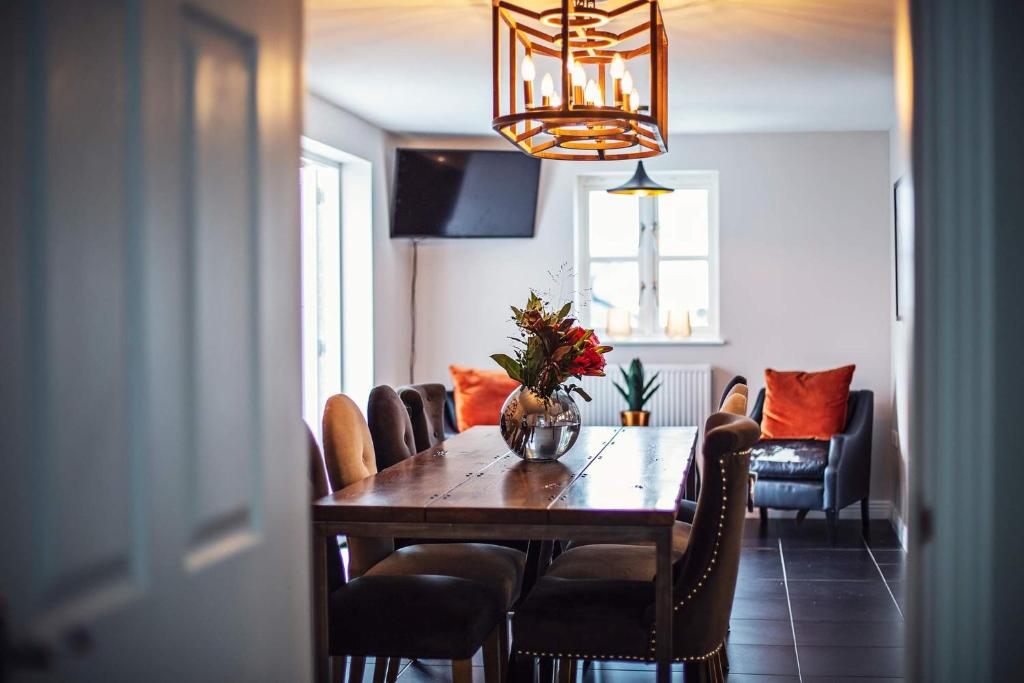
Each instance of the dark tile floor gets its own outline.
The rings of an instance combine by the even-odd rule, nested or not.
[[[862,539],[859,522],[841,519],[836,548],[827,545],[824,520],[807,520],[798,527],[792,519],[771,520],[762,534],[758,520],[748,520],[732,618],[729,646],[730,683],[794,683],[902,681],[904,649],[903,587],[906,557],[889,523],[873,520],[869,541]],[[582,683],[648,683],[654,679],[652,666],[625,662],[598,662],[582,679]],[[449,669],[443,662],[407,665],[399,679],[405,683],[430,683],[450,680]],[[483,683],[483,671],[478,656],[474,670],[474,682]]]

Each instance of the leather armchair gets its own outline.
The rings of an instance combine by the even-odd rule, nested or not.
[[[753,448],[751,469],[757,476],[754,492],[754,501],[760,508],[762,520],[766,519],[768,508],[797,510],[799,521],[811,510],[822,510],[827,514],[829,542],[835,544],[835,527],[839,511],[860,500],[864,534],[868,529],[872,430],[873,420],[873,393],[869,390],[854,390],[849,394],[846,425],[842,433],[834,435],[829,442],[809,440],[762,440]],[[750,417],[760,424],[762,418],[765,392],[762,388],[758,395]]]

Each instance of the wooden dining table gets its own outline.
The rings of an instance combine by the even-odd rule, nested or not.
[[[328,677],[328,613],[327,540],[340,535],[407,538],[553,541],[579,538],[600,542],[649,541],[655,543],[657,555],[656,591],[657,682],[669,683],[672,657],[672,531],[683,482],[697,434],[697,427],[594,427],[583,427],[575,446],[557,462],[526,462],[511,453],[495,427],[475,427],[313,503],[315,639],[318,681]]]

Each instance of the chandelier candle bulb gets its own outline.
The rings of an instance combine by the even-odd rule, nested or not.
[[[550,73],[545,73],[542,79],[541,85],[542,103],[542,107],[550,107],[552,103],[552,96],[554,92],[553,80]]]
[[[620,54],[616,53],[610,65],[610,74],[613,80],[613,101],[615,107],[622,107],[623,83],[623,79],[626,73],[624,61]]]
[[[628,99],[634,89],[634,85],[632,76],[628,70],[625,70],[620,83],[619,82],[620,92],[620,96],[616,101],[616,106],[622,107],[627,111],[631,110],[629,106]]]
[[[635,87],[629,92],[628,105],[628,110],[635,112],[639,110],[640,102],[640,96],[638,91]]]
[[[530,55],[525,55],[521,64],[521,72],[524,83],[524,103],[527,108],[533,106],[533,82],[536,76],[536,70],[532,59]]]
[[[572,69],[573,103],[576,107],[583,104],[585,100],[585,94],[584,90],[586,83],[586,74],[582,65],[577,62],[573,64]]]
[[[597,106],[600,100],[600,92],[596,82],[591,78],[586,85],[585,94],[585,101],[588,106]]]

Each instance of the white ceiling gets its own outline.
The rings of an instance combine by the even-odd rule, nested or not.
[[[887,130],[894,124],[892,45],[893,0],[662,0],[661,5],[669,33],[669,125],[671,132]],[[490,132],[490,0],[306,0],[306,74],[309,90],[388,130],[410,133],[478,134]],[[520,4],[533,8],[557,5],[557,0],[520,0]]]

